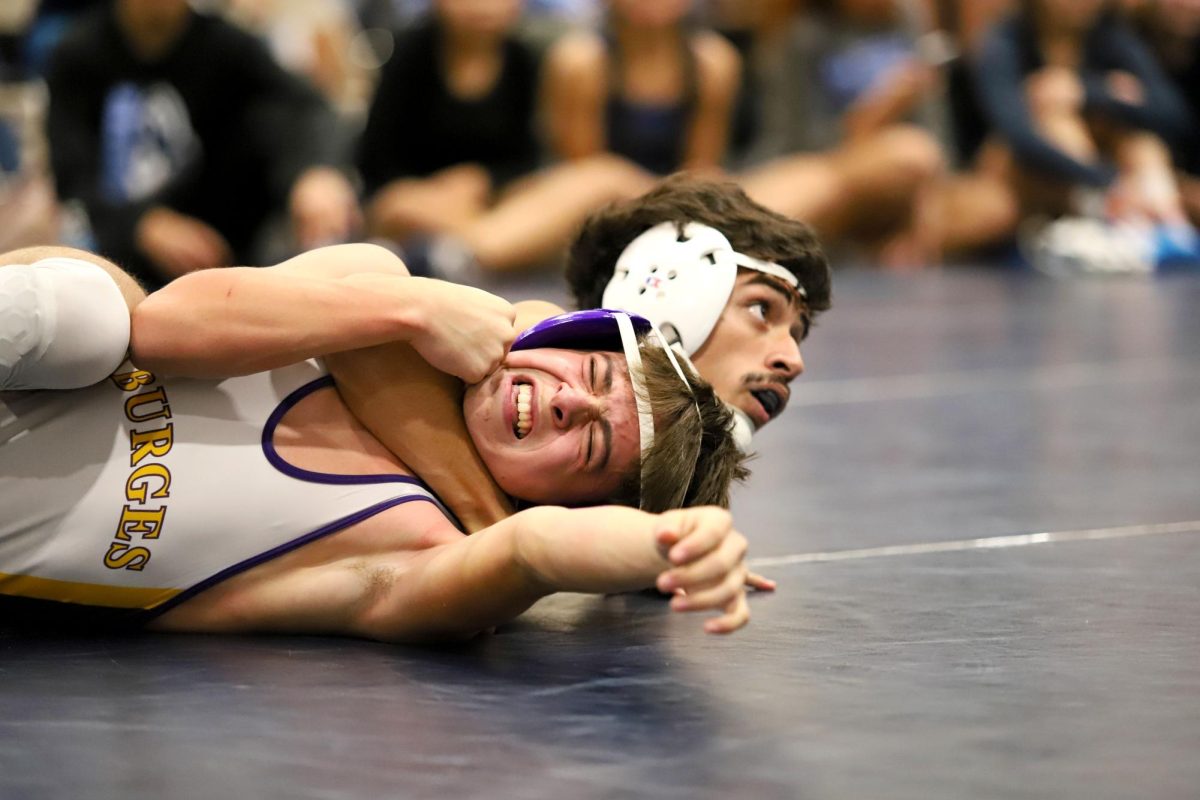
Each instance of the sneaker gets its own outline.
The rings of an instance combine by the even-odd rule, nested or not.
[[[1043,273],[1060,278],[1088,274],[1147,274],[1154,271],[1156,246],[1154,230],[1130,224],[1111,224],[1089,217],[1064,217],[1023,233],[1020,237],[1021,249],[1028,263]]]

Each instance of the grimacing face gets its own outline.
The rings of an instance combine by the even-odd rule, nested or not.
[[[697,369],[722,399],[745,412],[759,429],[784,410],[790,397],[790,383],[805,370],[799,344],[807,334],[809,323],[808,312],[786,285],[779,280],[753,270],[739,270],[731,296],[710,336],[692,358]]]
[[[463,408],[468,430],[482,459],[498,485],[509,495],[538,504],[580,505],[603,502],[617,491],[624,475],[637,464],[640,456],[640,435],[635,401],[624,356],[618,353],[540,348],[509,353],[499,368],[466,391]]]

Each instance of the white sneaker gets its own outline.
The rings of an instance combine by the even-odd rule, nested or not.
[[[1043,273],[1060,278],[1088,274],[1148,274],[1154,271],[1155,255],[1155,239],[1153,230],[1130,224],[1111,224],[1089,217],[1064,217],[1037,228],[1020,237],[1021,250],[1031,265]]]

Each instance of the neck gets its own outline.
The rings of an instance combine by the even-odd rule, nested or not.
[[[444,57],[449,61],[477,60],[483,58],[495,58],[501,54],[504,36],[499,36],[454,30],[447,26],[442,26],[442,44]]]
[[[672,56],[677,53],[683,36],[681,30],[675,25],[651,28],[634,26],[618,21],[615,27],[619,46],[628,60],[639,57],[654,56],[669,52]]]
[[[142,60],[151,61],[156,60],[166,55],[182,36],[190,22],[191,12],[186,4],[180,4],[176,13],[154,17],[148,17],[132,9],[126,4],[118,2],[115,6],[116,21],[120,30],[136,57]]]

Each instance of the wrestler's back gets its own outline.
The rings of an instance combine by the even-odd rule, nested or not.
[[[428,491],[411,481],[411,472],[357,422],[317,363],[311,362],[219,383],[160,381],[150,373],[130,372],[79,393],[33,393],[9,416],[0,462],[8,514],[0,530],[0,596],[42,603],[38,610],[58,615],[72,605],[113,610],[113,622],[150,617],[186,603],[194,610],[218,606],[222,597],[241,597],[239,620],[251,625],[248,587],[273,585],[291,572],[351,561],[361,568],[461,536]],[[163,624],[171,625],[190,615],[181,612]],[[115,533],[111,520],[122,517]]]

